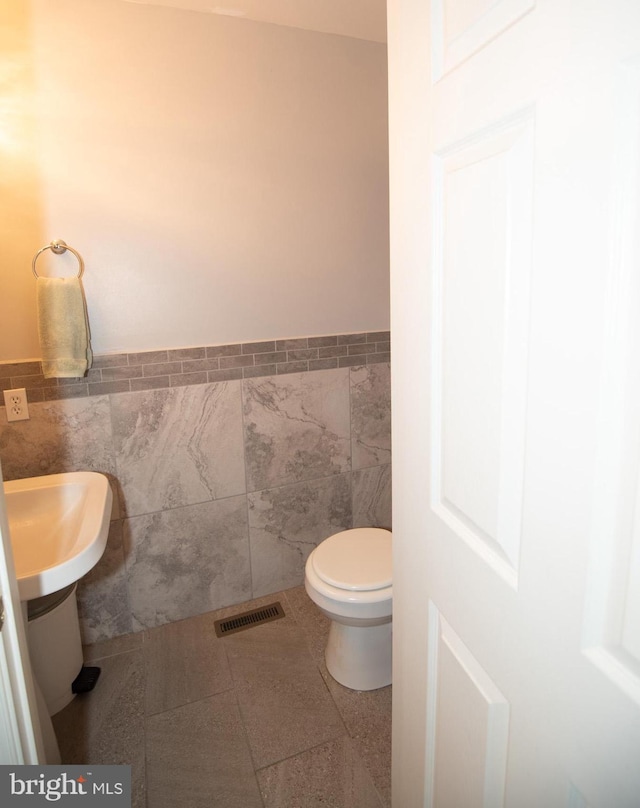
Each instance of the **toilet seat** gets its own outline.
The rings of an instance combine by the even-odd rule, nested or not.
[[[311,587],[315,594],[312,598],[319,606],[318,598],[327,603],[332,603],[342,611],[357,614],[364,606],[369,608],[377,615],[391,612],[392,594],[393,588],[391,586],[373,590],[350,590],[333,586],[327,583],[318,576],[313,567],[313,560],[310,556],[305,569],[305,584]]]
[[[391,587],[392,575],[391,532],[378,528],[355,528],[330,536],[319,544],[312,553],[309,559],[313,570],[318,578],[332,589],[363,593],[371,593]]]

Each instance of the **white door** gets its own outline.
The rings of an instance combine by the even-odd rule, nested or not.
[[[561,808],[638,808],[640,796],[640,0],[388,0],[389,39],[394,479],[394,697],[393,804],[399,808]]]
[[[30,664],[9,535],[2,478],[2,470],[0,466],[0,595],[2,607],[2,617],[0,629],[0,764],[35,764],[46,762],[38,714],[36,697],[31,676]]]

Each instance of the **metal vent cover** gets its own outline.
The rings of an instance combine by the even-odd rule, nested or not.
[[[260,624],[283,618],[285,614],[280,602],[275,602],[266,606],[241,613],[228,618],[215,621],[214,625],[217,637],[222,637],[247,629]]]

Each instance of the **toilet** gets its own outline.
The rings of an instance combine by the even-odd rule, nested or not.
[[[390,531],[378,528],[356,528],[337,533],[322,541],[309,555],[305,568],[305,588],[310,598],[331,621],[325,656],[327,668],[332,677],[342,685],[355,690],[374,690],[392,683],[392,535]]]

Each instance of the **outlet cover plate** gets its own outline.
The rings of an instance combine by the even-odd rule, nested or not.
[[[5,402],[7,419],[8,422],[26,420],[30,418],[28,407],[26,389],[24,388],[16,388],[18,389],[4,390],[3,393]]]

